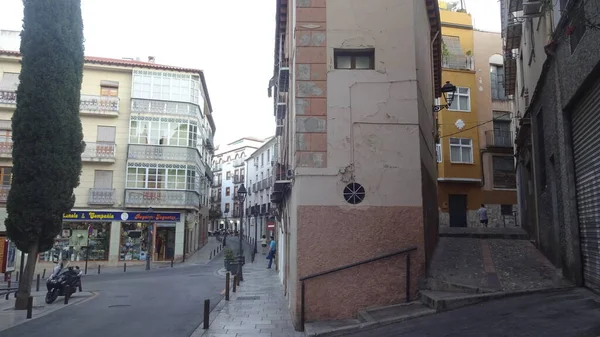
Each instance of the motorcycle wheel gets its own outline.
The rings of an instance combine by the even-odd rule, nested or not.
[[[50,290],[52,291],[47,292],[45,299],[45,301],[47,304],[51,304],[52,303],[56,300],[58,296],[58,291],[55,289]]]

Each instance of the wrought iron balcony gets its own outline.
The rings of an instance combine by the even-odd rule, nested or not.
[[[218,180],[220,181],[218,181],[214,183],[213,183],[212,187],[221,187],[222,185],[222,181]]]
[[[214,164],[212,167],[212,171],[214,172],[221,171],[223,167],[223,164],[221,163],[217,164]]]
[[[233,161],[233,166],[236,167],[244,166],[245,162],[246,161],[242,158],[238,158]]]
[[[258,191],[262,191],[264,189],[262,185],[262,181],[258,181],[260,182],[257,182],[257,189]]]
[[[115,189],[90,188],[88,198],[88,205],[113,205],[115,202]]]
[[[120,109],[120,101],[118,97],[111,96],[89,95],[81,95],[80,106],[80,114],[84,115],[103,116],[118,116]]]
[[[211,202],[214,203],[220,203],[221,201],[221,197],[220,195],[218,196],[212,196],[211,198]]]
[[[234,177],[234,182],[235,184],[239,184],[244,183],[245,179],[245,176],[243,175],[237,175],[235,176]]]
[[[485,132],[486,144],[486,148],[513,148],[513,133],[510,131],[489,130]]]
[[[473,56],[459,55],[453,55],[442,55],[442,67],[447,69],[464,70],[474,70],[475,62]]]
[[[237,210],[233,210],[232,215],[232,217],[239,217],[240,215],[240,211],[236,209]]]
[[[85,150],[82,154],[82,161],[91,162],[102,162],[113,163],[115,162],[116,144],[112,143],[98,143],[86,142]]]
[[[159,208],[182,208],[199,209],[200,201],[198,193],[192,191],[176,190],[160,190],[138,189],[125,189],[125,207],[146,208],[150,207]]]
[[[204,167],[199,152],[194,148],[173,146],[157,145],[138,145],[130,144],[128,148],[128,159],[137,160],[152,160],[163,161],[186,162],[195,164],[199,167]]]
[[[263,215],[267,214],[267,208],[266,204],[262,204],[260,208],[260,214]]]
[[[191,103],[163,101],[132,98],[131,101],[131,112],[140,113],[145,113],[163,115],[180,115],[199,118],[201,113],[200,108],[196,105]]]
[[[0,90],[0,104],[12,105],[16,105],[16,93],[17,92],[13,91]]]
[[[10,191],[11,186],[9,185],[0,185],[0,203],[6,203],[9,191]]]
[[[7,141],[9,142],[0,142],[0,158],[12,158],[12,151],[13,145],[12,141]]]

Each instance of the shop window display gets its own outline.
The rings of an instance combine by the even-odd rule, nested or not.
[[[70,261],[85,261],[87,252],[89,261],[104,261],[108,260],[109,253],[110,231],[111,222],[70,223],[64,222],[61,233],[56,237],[54,245],[51,249],[40,254],[40,261],[55,261],[56,259]],[[85,248],[89,246],[89,250]]]
[[[119,260],[126,261],[138,260],[142,261],[146,259],[148,248],[147,240],[148,236],[148,223],[137,223],[122,223],[121,228],[120,249]]]

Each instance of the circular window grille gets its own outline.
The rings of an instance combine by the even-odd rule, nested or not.
[[[363,186],[357,183],[350,183],[344,188],[343,195],[346,201],[351,204],[358,204],[360,203],[364,200],[365,196],[365,190]]]

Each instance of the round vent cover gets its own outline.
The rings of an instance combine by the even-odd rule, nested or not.
[[[346,201],[351,204],[358,204],[360,203],[364,200],[365,196],[365,190],[363,186],[357,183],[350,183],[344,188],[343,195]]]

